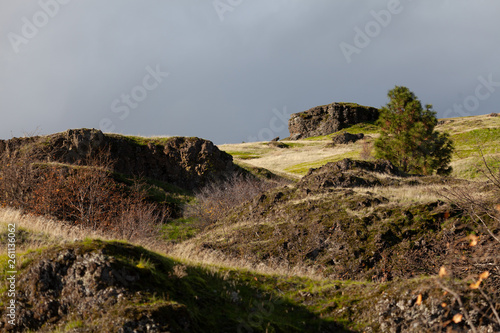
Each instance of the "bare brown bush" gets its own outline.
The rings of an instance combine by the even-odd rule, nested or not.
[[[475,190],[476,184],[465,186],[449,188],[441,192],[441,195],[448,199],[452,203],[456,205],[468,214],[471,220],[475,222],[478,228],[483,232],[487,234],[496,242],[500,244],[500,215],[498,209],[500,202],[500,170],[494,170],[486,160],[483,155],[483,167],[477,170],[487,178],[487,184],[485,187],[486,191],[491,193],[491,195]]]
[[[139,239],[154,243],[159,233],[159,228],[170,216],[169,212],[166,208],[154,203],[146,201],[147,194],[143,182],[136,181],[128,197],[119,204],[120,210],[112,226],[112,233],[118,238],[130,241]]]
[[[110,171],[113,164],[108,152],[100,152],[87,159],[86,165],[63,165],[51,163],[39,164],[39,176],[37,184],[33,189],[30,210],[36,214],[51,216],[62,220],[71,221],[86,227],[105,230],[112,228],[113,221],[120,215],[122,201],[125,196],[125,185],[116,183],[110,176]]]
[[[147,201],[147,194],[142,183],[136,181],[134,186],[127,186],[114,180],[111,172],[114,162],[111,158],[109,151],[89,152],[88,156],[76,165],[64,164],[44,161],[32,153],[33,149],[27,146],[9,154],[4,153],[0,160],[0,199],[4,206],[19,208],[25,212],[62,220],[87,229],[104,231],[114,236],[128,240],[142,238],[153,238],[157,230],[157,226],[167,218],[167,212],[158,204]]]
[[[207,225],[212,224],[226,216],[231,209],[276,186],[276,183],[264,180],[251,176],[237,174],[224,181],[211,183],[204,187],[196,193],[196,203],[188,206],[186,212],[188,216],[197,218],[203,225]]]
[[[39,156],[31,149],[29,145],[20,146],[17,151],[10,151],[6,149],[0,157],[0,202],[5,206],[9,206],[22,209],[26,208],[29,204],[31,200],[31,192],[35,186],[37,181],[37,177],[36,166],[32,163],[39,160]]]
[[[459,292],[459,288],[450,281],[440,281],[440,288],[453,295],[456,301],[462,309],[472,331],[477,332],[475,325],[479,324],[478,317],[483,321],[495,323],[496,327],[500,329],[500,215],[498,209],[500,194],[500,170],[493,169],[483,156],[483,166],[479,170],[488,180],[480,192],[477,188],[477,184],[449,188],[441,192],[442,195],[464,212],[469,219],[470,225],[465,224],[461,227],[471,231],[468,235],[449,244],[450,250],[456,253],[455,259],[448,263],[446,269],[451,273],[461,277],[470,284]],[[462,302],[469,302],[468,309],[464,309]]]

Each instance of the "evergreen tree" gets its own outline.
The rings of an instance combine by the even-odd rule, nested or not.
[[[437,124],[436,112],[432,111],[432,105],[426,105],[424,109],[414,93],[405,87],[397,86],[388,92],[389,103],[381,109],[378,123],[381,128],[381,137],[375,141],[375,149],[376,157],[389,160],[401,170],[408,173],[424,174],[428,175],[434,172],[441,175],[447,175],[451,173],[452,169],[449,165],[454,148],[453,143],[447,133],[441,133],[433,130]]]

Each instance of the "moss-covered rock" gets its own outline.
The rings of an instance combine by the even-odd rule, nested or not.
[[[95,241],[88,240],[50,248],[26,254],[25,265],[19,270],[16,288],[17,313],[15,327],[8,323],[4,306],[0,310],[0,331],[23,332],[27,331],[50,332],[76,326],[81,332],[230,332],[245,331],[266,332],[317,332],[322,330],[348,332],[333,322],[324,321],[311,311],[291,301],[264,282],[256,283],[265,278],[243,273],[228,272],[185,264],[126,243]],[[7,296],[4,292],[0,297],[0,301],[7,302]]]

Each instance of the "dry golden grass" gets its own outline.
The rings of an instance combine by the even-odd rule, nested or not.
[[[261,274],[272,275],[279,275],[283,277],[303,277],[315,280],[324,280],[323,274],[317,268],[297,265],[291,266],[285,263],[276,261],[277,262],[266,263],[262,262],[258,263],[253,263],[248,260],[241,258],[233,258],[225,255],[218,251],[206,249],[200,249],[196,244],[189,242],[185,242],[175,246],[167,254],[171,257],[187,264],[196,265],[200,265],[204,267],[229,268],[234,269],[243,269]]]
[[[485,180],[488,178],[479,170],[484,169],[484,163],[482,159],[479,154],[475,154],[468,157],[461,158],[457,156],[455,158],[450,164],[453,168],[452,176],[455,178],[466,179]],[[500,153],[495,153],[493,154],[485,154],[485,158],[489,160],[494,162],[490,163],[494,166],[500,166]]]
[[[444,124],[436,126],[436,130],[443,132],[447,132],[453,135],[470,131],[475,129],[494,128],[500,128],[500,116],[494,117],[489,116],[489,114],[485,115],[475,116],[463,117],[444,119]]]
[[[300,179],[310,167],[317,168],[331,161],[337,161],[346,157],[358,159],[363,147],[363,141],[359,141],[353,144],[345,145],[338,145],[334,147],[326,147],[330,140],[326,137],[316,140],[280,141],[290,146],[282,149],[270,147],[267,142],[260,142],[219,145],[220,149],[232,155],[237,164],[263,168],[267,169],[275,173],[289,178]],[[436,127],[436,130],[450,133],[453,139],[456,135],[478,129],[495,128],[500,128],[500,117],[492,117],[488,115],[443,119],[445,122]],[[481,162],[476,156],[470,156],[469,150],[477,150],[476,146],[467,147],[470,143],[459,141],[451,165],[454,170],[453,177],[469,179],[478,177],[474,166]],[[368,142],[373,141],[379,134],[370,134],[367,138]],[[499,156],[497,151],[495,156]]]
[[[427,203],[442,199],[440,195],[436,193],[436,185],[423,185],[411,186],[406,186],[394,187],[382,186],[378,186],[370,188],[358,188],[355,190],[359,193],[365,193],[370,192],[384,197],[388,199],[392,203]]]
[[[242,269],[262,274],[275,274],[288,277],[295,276],[300,276],[318,280],[323,278],[322,274],[314,268],[296,266],[292,267],[278,262],[270,264],[254,264],[246,260],[227,257],[218,252],[199,248],[193,243],[187,242],[168,247],[165,242],[160,240],[155,241],[140,239],[127,242],[167,256],[184,263],[218,270],[221,268]],[[79,227],[72,226],[64,222],[37,216],[24,215],[18,210],[10,208],[0,208],[0,230],[6,228],[8,224],[15,223],[18,234],[21,231],[28,232],[30,236],[17,244],[16,251],[20,254],[29,250],[35,250],[47,247],[86,239],[117,240],[114,236],[101,231],[97,231]],[[0,255],[7,255],[7,247],[0,247]]]
[[[18,249],[24,251],[29,249],[33,250],[50,245],[73,241],[82,240],[86,238],[96,238],[108,240],[112,238],[101,232],[94,231],[70,225],[63,222],[43,217],[23,214],[18,210],[11,208],[0,208],[0,226],[5,227],[9,224],[15,224],[17,232],[21,230],[28,231],[31,235],[35,235],[38,237],[29,237],[23,244],[19,244]],[[2,253],[7,249],[2,247],[0,253]]]
[[[22,243],[18,243],[17,249],[20,251],[34,250],[48,246],[89,239],[114,240],[119,240],[126,241],[118,236],[114,233],[110,233],[80,226],[76,226],[69,223],[40,216],[30,215],[24,214],[19,210],[11,208],[0,208],[0,230],[7,227],[8,224],[15,224],[17,232],[23,231],[28,232],[28,236],[23,238]],[[168,248],[164,241],[148,238],[127,240],[129,243],[143,247],[156,252],[165,252]],[[6,248],[0,248],[0,254],[4,254]]]
[[[287,170],[299,165],[306,164],[317,167],[327,163],[330,160],[335,160],[342,159],[345,154],[352,154],[354,150],[358,155],[362,149],[362,142],[348,145],[338,145],[334,147],[329,147],[325,141],[310,141],[302,140],[300,141],[283,141],[281,142],[290,145],[290,148],[272,148],[268,146],[266,142],[247,143],[239,144],[225,144],[218,147],[234,156],[235,162],[267,169],[277,174],[285,175],[297,179],[301,178],[301,174],[292,172]],[[306,165],[304,169],[309,169]]]

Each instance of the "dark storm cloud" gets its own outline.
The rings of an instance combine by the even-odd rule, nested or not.
[[[386,103],[386,92],[395,85],[407,85],[425,103],[432,103],[439,115],[454,116],[497,112],[500,99],[500,71],[497,66],[500,47],[498,40],[500,4],[493,0],[474,1],[361,1],[353,2],[318,0],[313,1],[285,0],[155,1],[39,0],[26,3],[8,2],[0,4],[1,48],[0,104],[4,120],[0,124],[0,136],[5,139],[39,127],[44,134],[79,127],[112,128],[115,132],[148,135],[184,135],[205,137],[218,143],[243,141],[273,134],[284,137],[288,134],[283,121],[277,114],[298,112],[317,105],[338,101],[349,101],[378,107]],[[169,74],[155,81],[151,70]],[[36,31],[30,31],[28,24],[33,24]]]

